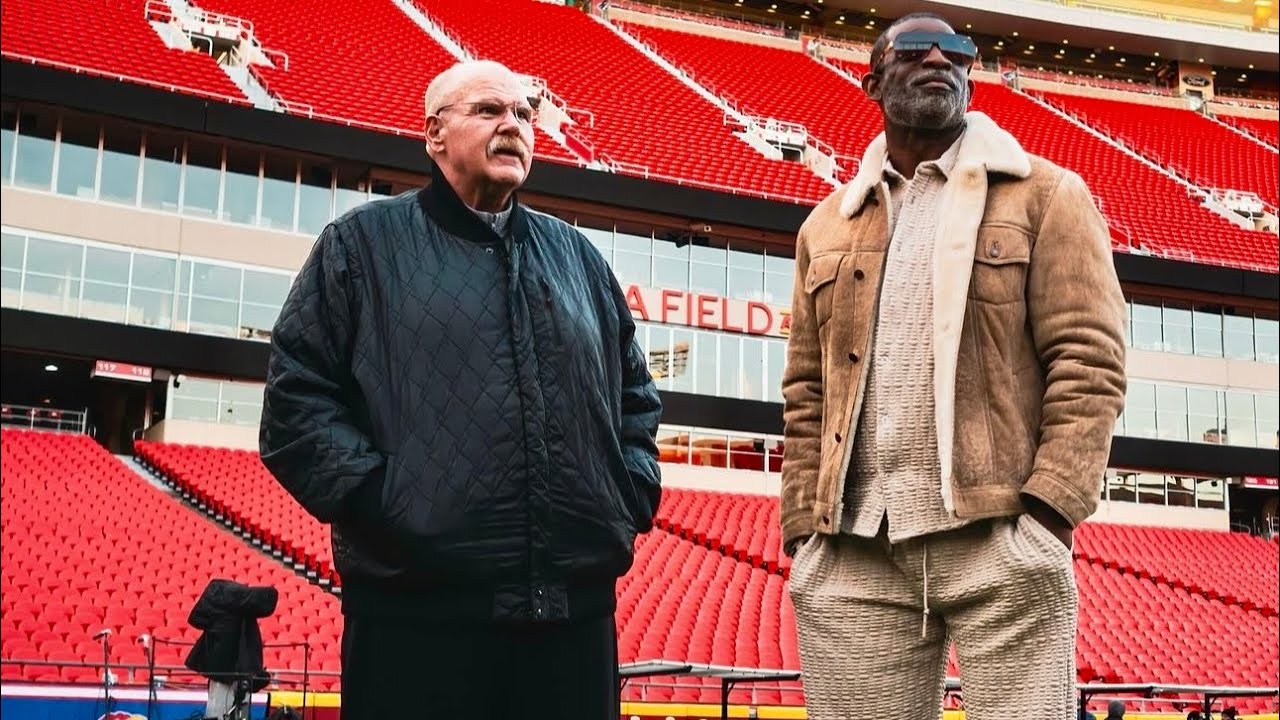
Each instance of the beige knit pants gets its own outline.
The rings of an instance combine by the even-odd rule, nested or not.
[[[813,536],[798,550],[790,574],[790,593],[794,604],[808,717],[815,720],[891,717],[901,720],[935,720],[940,717],[948,639],[956,648],[967,720],[1074,720],[1075,651],[1077,596],[1070,551],[1029,515],[1016,518],[980,521],[968,526],[890,545],[884,537]]]

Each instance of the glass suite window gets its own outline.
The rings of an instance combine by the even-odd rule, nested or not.
[[[25,286],[22,299],[24,309],[67,315],[78,315],[83,256],[84,250],[82,246],[39,238],[28,238],[27,249]]]
[[[1254,397],[1253,393],[1234,391],[1226,391],[1227,444],[1254,448],[1257,444],[1255,417]]]
[[[131,205],[137,202],[139,174],[141,163],[142,133],[138,129],[130,127],[109,127],[104,130],[99,193],[100,200]]]
[[[1223,354],[1228,358],[1246,360],[1254,360],[1256,356],[1254,345],[1254,319],[1251,313],[1244,314],[1228,314],[1223,317]]]
[[[764,296],[764,264],[765,256],[761,253],[754,253],[729,249],[728,254],[728,297],[745,300],[762,300]]]
[[[203,263],[194,263],[190,299],[190,329],[194,332],[233,336],[239,336],[239,304],[242,272],[239,268]]]
[[[86,199],[94,199],[96,195],[96,184],[100,129],[97,122],[77,116],[67,116],[62,122],[61,146],[58,156],[58,166],[56,191],[60,194]]]
[[[131,258],[131,252],[90,246],[85,248],[83,297],[79,314],[84,317],[112,322],[123,323],[127,314],[128,292]]]
[[[0,180],[5,184],[9,184],[12,171],[14,154],[17,138],[17,122],[18,114],[15,108],[5,105],[0,111]]]
[[[613,269],[619,281],[624,287],[630,284],[635,284],[647,287],[654,287],[654,282],[652,264],[654,260],[653,242],[651,238],[617,231],[614,236],[614,260]]]
[[[653,285],[657,287],[683,290],[689,288],[689,245],[686,241],[679,243],[663,239],[657,239],[652,242]]]
[[[367,202],[369,198],[368,191],[369,187],[367,170],[348,166],[339,166],[336,173],[336,189],[334,213],[335,218],[340,217],[350,210],[360,206]]]
[[[769,340],[767,344],[767,360],[766,395],[765,399],[774,402],[783,402],[781,387],[782,378],[785,367],[786,345],[785,341],[777,340]]]
[[[1218,479],[1196,479],[1196,505],[1201,508],[1216,509],[1225,509],[1225,493],[1226,483]]]
[[[1203,388],[1187,388],[1188,406],[1189,440],[1221,444],[1223,432],[1226,432],[1219,391]]]
[[[52,184],[54,155],[58,121],[57,115],[51,112],[25,110],[19,115],[16,143],[16,162],[14,182],[17,186],[40,190],[49,190]]]
[[[183,212],[192,216],[217,217],[220,188],[222,161],[222,147],[216,144],[198,141],[190,141],[187,146],[183,180]]]
[[[1257,394],[1254,398],[1255,402],[1257,447],[1274,448],[1280,447],[1280,396],[1267,394]]]
[[[1166,304],[1163,315],[1164,319],[1164,347],[1167,352],[1186,354],[1192,354],[1194,347],[1192,324],[1192,312],[1189,307],[1179,307]]]
[[[312,236],[318,236],[333,216],[333,188],[333,169],[327,165],[303,161],[300,170],[300,178],[298,208],[298,232]]]
[[[144,139],[145,145],[141,203],[143,207],[175,213],[179,208],[179,194],[182,178],[182,167],[184,151],[184,141],[178,137],[152,133],[147,133]]]
[[[613,235],[612,230],[599,229],[581,224],[578,229],[600,252],[606,261],[612,264]]]
[[[265,339],[269,337],[290,288],[290,277],[283,273],[276,273],[245,269],[244,274],[243,300],[240,322],[243,336],[255,339]]]
[[[766,399],[764,380],[765,341],[755,337],[743,337],[741,349],[742,357],[740,391],[737,397],[753,400],[762,400]]]
[[[1152,304],[1136,300],[1129,306],[1131,327],[1130,340],[1132,346],[1139,349],[1155,351],[1160,351],[1164,349],[1162,326],[1162,310],[1158,303]]]
[[[766,255],[765,262],[765,296],[763,300],[772,304],[784,307],[789,307],[792,300],[792,289],[794,282],[795,262],[793,258],[781,256]]]
[[[1223,357],[1222,314],[1218,308],[1200,306],[1193,311],[1193,325],[1195,354],[1207,357]]]
[[[226,169],[220,218],[224,221],[246,224],[255,224],[257,216],[261,157],[259,152],[229,147],[226,152]]]
[[[0,304],[7,307],[19,307],[26,240],[25,236],[6,232],[0,238],[0,287],[2,294]]]
[[[160,328],[172,327],[177,260],[173,258],[134,253],[128,323]]]
[[[1259,315],[1254,317],[1256,357],[1258,361],[1273,364],[1280,363],[1280,322],[1276,319]]]
[[[691,248],[690,282],[689,289],[695,292],[720,296],[728,296],[727,271],[728,254],[726,249],[694,244]]]
[[[1161,384],[1156,387],[1157,426],[1159,438],[1169,440],[1188,440],[1188,432],[1187,391],[1185,387]]]
[[[1153,383],[1137,382],[1130,382],[1126,393],[1125,412],[1125,433],[1130,436],[1153,438],[1157,436],[1155,395],[1155,387]]]
[[[264,159],[259,225],[270,229],[288,232],[292,232],[294,228],[294,209],[298,188],[298,163],[293,159],[268,155]]]

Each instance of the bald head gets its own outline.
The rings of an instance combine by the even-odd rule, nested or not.
[[[504,65],[493,60],[459,62],[437,75],[429,84],[424,97],[425,113],[428,117],[437,113],[440,108],[453,102],[472,85],[479,81],[494,81],[500,84],[518,86],[522,85],[519,76]]]
[[[459,62],[431,80],[424,96],[426,150],[448,182],[464,203],[475,209],[494,212],[506,206],[511,195],[525,180],[531,167],[536,113],[527,88],[518,75],[500,63],[489,61]]]

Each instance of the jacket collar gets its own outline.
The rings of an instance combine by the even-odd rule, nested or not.
[[[476,213],[463,203],[436,164],[432,163],[431,183],[418,192],[418,201],[428,219],[434,222],[451,235],[482,244],[501,244],[505,239],[496,234]],[[510,236],[517,241],[523,240],[529,236],[528,216],[514,192],[511,201],[513,205],[509,228]]]
[[[983,167],[987,173],[1000,173],[1023,179],[1031,173],[1030,159],[1015,138],[983,113],[973,111],[966,114],[966,129],[961,140],[954,172],[962,172],[969,167]],[[882,181],[888,146],[883,131],[868,147],[860,163],[858,173],[845,189],[840,204],[840,215],[850,219],[861,210],[867,199]]]

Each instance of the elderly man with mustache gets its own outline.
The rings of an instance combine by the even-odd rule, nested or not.
[[[965,112],[975,86],[967,76],[976,56],[975,44],[935,14],[915,14],[897,20],[875,43],[863,89],[881,107],[885,132],[871,143],[852,182],[817,206],[800,230],[787,365],[783,379],[786,454],[783,467],[781,520],[786,551],[795,558],[789,575],[810,719],[862,717],[888,712],[898,719],[936,720],[940,715],[948,643],[955,645],[968,719],[1068,720],[1073,717],[1077,599],[1072,563],[1072,530],[1095,510],[1124,390],[1124,303],[1111,257],[1109,230],[1080,177],[1024,151],[1015,139],[982,113]]]
[[[299,274],[274,330],[260,441],[263,462],[305,509],[332,528],[335,563],[342,577],[342,719],[349,720],[400,716],[490,718],[617,718],[619,708],[615,611],[615,581],[631,567],[635,536],[650,529],[660,494],[655,435],[662,408],[623,293],[599,252],[571,226],[521,205],[514,194],[530,171],[536,113],[517,76],[496,62],[459,63],[435,78],[426,91],[425,141],[435,168],[428,188],[359,207],[328,225]]]

